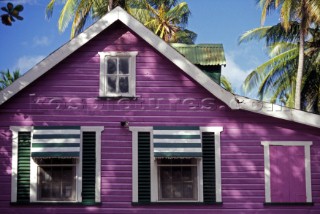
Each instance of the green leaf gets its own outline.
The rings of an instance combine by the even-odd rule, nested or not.
[[[10,16],[11,20],[14,22],[15,22],[15,18],[14,20],[13,16]]]
[[[13,4],[12,3],[8,3],[7,6],[7,10],[8,8],[9,13],[13,11]]]
[[[23,20],[24,18],[18,15],[19,16],[14,16],[15,18],[19,20]]]
[[[0,9],[8,13],[9,12],[7,8],[5,7],[3,7]]]
[[[24,7],[22,5],[18,5],[13,9],[18,11],[20,12],[23,11]]]

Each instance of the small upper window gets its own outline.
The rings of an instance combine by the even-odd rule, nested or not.
[[[137,52],[99,52],[100,58],[100,91],[99,95],[103,97],[107,96],[108,97],[119,97],[124,96],[135,97],[135,88],[136,58]]]

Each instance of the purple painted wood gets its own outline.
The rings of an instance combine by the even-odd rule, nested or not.
[[[306,191],[305,168],[305,163],[304,146],[270,146],[270,160],[271,200],[273,202],[306,202]]]
[[[240,110],[231,110],[224,104],[208,92],[125,26],[117,22],[63,61],[42,77],[0,107],[0,184],[2,188],[0,192],[0,213],[75,213],[142,213],[168,213],[183,214],[196,213],[251,214],[255,213],[264,214],[277,214],[288,213],[292,214],[319,213],[320,207],[320,142],[319,129],[311,127]],[[65,125],[104,126],[105,130],[102,134],[102,155],[101,190],[102,206],[95,207],[44,205],[15,207],[10,205],[11,189],[10,190],[11,178],[12,135],[8,126],[32,126],[35,125]],[[223,205],[217,206],[167,205],[147,206],[131,206],[132,190],[132,165],[132,139],[130,130],[119,125],[122,120],[128,120],[131,126],[177,125],[214,126],[222,126],[224,130],[221,134],[221,151],[222,193]],[[264,140],[305,140],[312,141],[311,152],[312,191],[314,207],[267,207],[263,206],[264,198],[264,163],[263,148],[260,143]],[[99,58],[97,54],[102,51],[138,51],[137,64],[137,100],[106,100],[98,98],[99,90]]]

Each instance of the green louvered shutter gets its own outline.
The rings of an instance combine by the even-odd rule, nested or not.
[[[151,194],[150,187],[151,189],[150,183],[151,185],[150,168],[150,133],[148,132],[139,132],[138,135],[138,202],[142,204],[146,203],[144,204],[150,203],[151,199]]]
[[[30,159],[31,137],[31,133],[29,132],[19,132],[18,135],[18,160],[17,181],[17,202],[20,203],[29,203],[30,201]]]
[[[211,132],[203,132],[202,135],[203,158],[203,193],[204,203],[211,204],[215,203],[216,201],[215,178],[215,142],[214,140],[215,134]]]
[[[96,133],[94,132],[83,132],[82,161],[82,194],[82,203],[87,205],[94,204],[95,202],[95,190],[96,168]]]

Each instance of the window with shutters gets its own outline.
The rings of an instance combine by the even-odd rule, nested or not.
[[[104,97],[135,97],[136,77],[136,57],[139,52],[99,52],[100,58],[100,89],[99,96]]]
[[[155,202],[159,203],[192,202],[210,204],[221,203],[221,191],[220,152],[220,133],[223,127],[189,127],[156,126],[152,127],[129,127],[133,135],[133,195],[133,204],[141,205]]]
[[[262,144],[264,146],[265,176],[265,199],[266,203],[312,203],[311,178],[310,155],[310,147],[313,143],[309,141],[263,141]]]
[[[13,133],[12,182],[12,196],[11,200],[13,203],[52,202],[78,202],[86,205],[95,204],[100,202],[100,158],[101,133],[104,127],[49,126],[43,127],[10,127]]]

